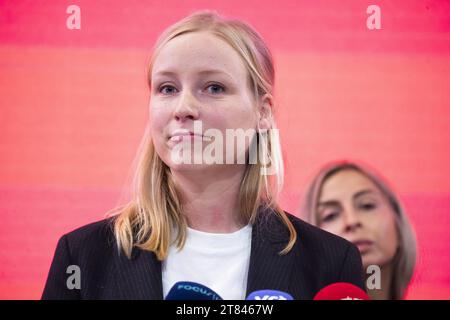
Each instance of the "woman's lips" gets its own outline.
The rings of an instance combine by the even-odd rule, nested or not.
[[[199,135],[201,134],[187,133],[182,133],[184,134],[179,134],[171,136],[169,140],[173,142],[180,142],[185,139],[201,139],[207,141],[211,141],[211,138],[207,136]]]
[[[356,241],[352,241],[353,244],[357,246],[361,254],[365,253],[371,249],[374,243],[372,242],[374,241],[366,240],[358,240]]]

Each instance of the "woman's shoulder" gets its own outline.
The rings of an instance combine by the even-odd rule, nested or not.
[[[334,248],[337,249],[341,248],[348,249],[352,244],[345,239],[321,229],[284,210],[283,211],[295,229],[297,234],[296,242],[302,247],[311,248],[315,250]],[[289,231],[286,225],[279,216],[272,210],[263,212],[262,218],[258,222],[260,226],[264,227],[265,232],[271,240],[278,241],[288,241],[290,237]]]
[[[347,249],[352,245],[350,242],[343,238],[319,228],[285,211],[287,215],[297,232],[297,240],[303,243],[308,244],[318,244],[322,247],[330,248],[330,247],[334,248],[341,247]]]
[[[77,228],[65,234],[65,235],[71,239],[85,240],[94,237],[104,237],[110,235],[113,231],[113,227],[114,217],[110,217],[97,221],[93,222]]]
[[[82,249],[89,248],[91,251],[96,249],[103,250],[107,248],[111,248],[115,242],[113,224],[114,220],[113,216],[105,219],[84,225],[63,235],[59,241],[60,242],[65,242],[73,255],[84,250]]]
[[[69,279],[77,279],[81,276],[81,285],[84,289],[83,292],[87,296],[96,290],[99,282],[109,269],[111,260],[114,255],[114,245],[113,218],[109,218],[85,225],[67,233],[60,237],[54,255],[42,297],[44,299],[79,299],[81,294],[80,290],[69,289],[68,284]]]
[[[318,274],[322,282],[319,287],[323,287],[326,285],[337,282],[347,282],[356,285],[364,290],[364,283],[363,281],[364,273],[361,256],[358,249],[355,245],[343,238],[312,225],[290,214],[285,211],[297,232],[297,239],[295,247],[298,255],[302,257],[299,261],[300,265],[304,266],[304,270],[310,269],[313,265],[314,274]]]
[[[328,283],[339,281],[354,283],[363,288],[361,273],[362,269],[362,263],[359,251],[355,245],[345,239],[314,226],[284,210],[284,212],[295,230],[297,235],[293,246],[289,253],[296,262],[298,268],[319,278]],[[282,249],[285,245],[289,243],[291,235],[288,228],[279,215],[273,212],[268,214],[262,214],[267,218],[258,220],[258,232],[262,237],[261,242],[277,244],[277,249]]]

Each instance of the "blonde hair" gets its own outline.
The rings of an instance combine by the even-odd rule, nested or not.
[[[171,243],[172,229],[177,231],[175,242],[178,248],[183,248],[186,239],[187,225],[179,195],[172,178],[170,169],[159,157],[151,140],[149,127],[147,126],[134,163],[135,167],[132,188],[132,200],[126,204],[109,211],[110,215],[114,215],[114,233],[119,250],[124,251],[127,257],[131,259],[132,249],[136,247],[154,252],[159,260],[165,260]],[[183,34],[201,31],[207,31],[223,39],[239,54],[248,70],[250,88],[253,92],[255,100],[265,94],[273,96],[274,74],[273,60],[269,50],[260,36],[249,25],[237,20],[226,20],[213,11],[198,11],[171,26],[162,33],[155,45],[149,66],[148,80],[151,88],[151,74],[154,60],[164,45],[174,38]],[[270,176],[260,173],[266,169],[261,163],[247,164],[240,188],[238,201],[243,222],[254,223],[260,206],[271,208],[289,230],[290,238],[286,246],[279,254],[285,254],[291,250],[297,237],[296,231],[287,215],[278,205],[278,196],[283,184],[283,163],[279,138],[264,132],[257,132],[252,142],[263,146],[265,155],[269,160],[276,173]],[[270,116],[271,128],[277,128],[271,112]]]
[[[312,224],[318,226],[318,217],[317,206],[320,196],[322,187],[326,180],[338,172],[345,170],[354,170],[362,174],[371,180],[387,198],[390,206],[395,213],[396,230],[398,235],[399,243],[397,250],[392,262],[393,271],[391,281],[391,289],[389,293],[389,298],[395,300],[402,299],[413,274],[416,261],[416,241],[413,229],[397,196],[384,178],[372,168],[365,164],[344,160],[329,163],[321,169],[307,189],[303,203],[302,210],[306,220]]]

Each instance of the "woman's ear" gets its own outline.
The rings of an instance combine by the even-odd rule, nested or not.
[[[270,94],[266,94],[260,98],[259,111],[259,120],[258,118],[259,129],[263,130],[266,129],[271,129],[272,119],[272,112],[273,102],[272,97]]]

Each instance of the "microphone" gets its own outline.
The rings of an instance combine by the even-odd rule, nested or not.
[[[365,291],[358,287],[352,284],[343,282],[334,283],[323,288],[316,294],[313,300],[370,300],[369,296]]]
[[[294,300],[292,296],[289,294],[281,291],[273,290],[260,290],[258,291],[253,292],[245,299],[248,300]]]
[[[223,300],[218,294],[211,289],[199,283],[182,281],[174,284],[166,296],[165,300]]]

